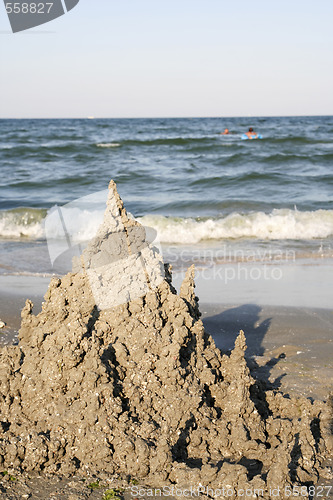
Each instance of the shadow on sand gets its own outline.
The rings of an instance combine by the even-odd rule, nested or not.
[[[258,364],[256,360],[256,356],[263,356],[265,351],[263,344],[263,340],[269,329],[271,324],[272,318],[267,318],[261,321],[260,320],[261,307],[255,304],[245,304],[238,307],[233,307],[213,316],[207,317],[202,320],[206,331],[212,336],[218,348],[223,352],[229,352],[233,349],[236,337],[241,329],[245,332],[247,347],[246,356],[252,374],[255,378],[265,382],[268,386],[276,388],[280,387],[283,374],[271,383],[269,380],[271,370],[279,361],[285,357],[285,353],[267,360],[265,364]]]

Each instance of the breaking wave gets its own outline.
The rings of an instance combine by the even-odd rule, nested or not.
[[[13,239],[27,238],[36,239],[42,238],[44,236],[43,221],[48,211],[44,209],[22,208],[16,208],[18,209],[9,210],[0,212],[0,237],[4,238]]]
[[[259,212],[241,213],[235,212],[228,215],[215,218],[192,218],[168,217],[161,215],[146,215],[137,219],[140,223],[157,231],[159,242],[166,243],[192,245],[206,240],[247,239],[274,240],[302,240],[323,239],[333,236],[333,210],[302,211],[287,209],[275,209],[269,213]],[[45,238],[45,216],[53,211],[55,207],[48,211],[41,209],[22,208],[0,212],[0,238],[17,239],[25,238],[36,239]],[[104,204],[95,210],[60,207],[65,217],[66,230],[72,240],[81,241],[94,237],[97,228],[102,220],[104,208]],[[58,222],[47,232],[56,238],[64,235],[63,228]]]
[[[308,240],[320,238],[326,238],[333,235],[333,210],[301,211],[286,209],[275,209],[271,213],[257,212],[244,214],[234,213],[224,217],[216,218],[184,218],[166,217],[158,215],[148,215],[138,219],[142,224],[154,228],[157,232],[161,243],[190,244],[195,244],[205,240],[241,239],[248,238],[266,240]]]

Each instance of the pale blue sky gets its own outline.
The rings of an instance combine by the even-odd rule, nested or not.
[[[63,17],[30,31],[12,35],[4,7],[0,5],[0,43],[1,71],[0,86],[1,98],[0,117],[78,117],[233,116],[333,114],[333,29],[333,0],[279,0],[229,0],[80,0],[79,5]]]

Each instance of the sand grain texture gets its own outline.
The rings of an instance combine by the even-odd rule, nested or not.
[[[1,388],[0,465],[3,470],[36,471],[58,474],[116,474],[141,480],[155,488],[172,483],[183,487],[201,484],[215,488],[230,485],[236,497],[240,489],[263,490],[262,498],[270,498],[269,489],[288,485],[316,483],[325,459],[332,453],[332,402],[312,402],[304,397],[292,398],[277,391],[266,391],[251,375],[245,359],[246,339],[241,331],[230,356],[223,355],[203,327],[194,290],[194,268],[189,269],[178,296],[172,285],[167,265],[165,278],[161,279],[161,259],[143,237],[140,228],[131,240],[129,233],[137,224],[129,219],[112,182],[109,197],[118,202],[112,206],[113,220],[108,206],[104,222],[81,260],[82,268],[76,263],[75,271],[59,279],[52,279],[40,313],[34,317],[32,303],[28,300],[23,310],[18,346],[6,347],[0,352],[0,374]],[[87,262],[95,261],[94,270],[106,265],[105,255],[111,251],[108,240],[120,223],[117,269],[125,269],[129,261],[144,261],[148,271],[129,301],[108,308],[102,297],[97,298],[104,306],[97,308],[94,287],[87,271]],[[110,281],[120,284],[124,298],[127,294],[120,274],[118,280]]]

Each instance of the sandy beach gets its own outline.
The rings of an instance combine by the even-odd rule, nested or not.
[[[204,312],[203,321],[206,329],[210,332],[219,348],[223,351],[232,350],[237,330],[243,329],[246,334],[248,348],[247,355],[250,359],[250,365],[255,375],[271,383],[273,387],[282,388],[285,393],[304,395],[308,397],[326,399],[332,389],[333,369],[332,362],[333,340],[333,314],[331,310],[321,309],[263,306],[252,304],[243,305],[223,306],[201,305]]]
[[[27,299],[31,297],[31,299],[34,303],[37,311],[41,310],[41,305],[49,284],[51,278],[41,278],[25,276],[0,276],[0,319],[6,323],[6,327],[0,330],[0,346],[12,344],[18,342],[18,332],[21,322],[21,312]]]

